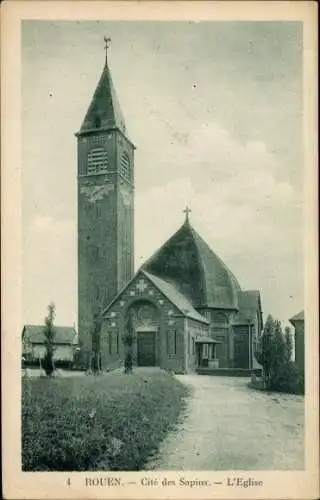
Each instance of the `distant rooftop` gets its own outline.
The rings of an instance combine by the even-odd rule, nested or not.
[[[73,327],[61,326],[54,326],[55,335],[54,342],[56,344],[69,344],[76,345],[78,342],[78,336],[76,331]],[[44,325],[25,325],[23,329],[22,334],[23,340],[36,344],[42,344],[45,342],[44,329]]]
[[[294,323],[296,321],[304,321],[304,310],[301,311],[297,314],[291,318],[290,319],[289,321],[292,323]]]

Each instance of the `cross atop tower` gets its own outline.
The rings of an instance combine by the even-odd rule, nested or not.
[[[111,42],[111,38],[109,37],[104,36],[106,37],[104,37],[105,47],[104,46],[106,53],[106,63],[107,61],[107,54],[109,46]]]
[[[187,205],[186,207],[183,211],[183,213],[187,214],[186,215],[185,222],[189,222],[189,215],[192,211],[191,210]]]

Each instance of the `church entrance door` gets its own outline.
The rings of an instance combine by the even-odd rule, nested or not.
[[[148,332],[144,331],[145,332],[138,332],[137,337],[137,362],[138,366],[155,366],[156,362],[155,343],[155,332],[149,331]]]

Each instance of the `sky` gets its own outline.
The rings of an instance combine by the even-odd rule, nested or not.
[[[270,314],[284,322],[303,308],[303,226],[302,73],[302,24],[292,22],[188,22],[22,21],[22,188],[23,266],[23,323],[42,323],[50,301],[56,303],[56,325],[77,325],[77,154],[75,133],[79,130],[102,71],[105,58],[103,36],[110,36],[112,40],[108,53],[109,65],[130,138],[137,148],[135,154],[135,270],[180,227],[184,220],[183,210],[187,204],[191,209],[190,219],[193,226],[234,273],[243,289],[258,289],[261,293],[264,318]]]

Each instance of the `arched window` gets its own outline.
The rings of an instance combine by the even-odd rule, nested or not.
[[[126,180],[130,180],[130,161],[128,155],[125,153],[123,153],[121,157],[120,172],[120,173]]]
[[[88,156],[88,165],[87,172],[89,175],[102,173],[106,173],[108,168],[108,154],[106,150],[102,147],[97,147],[99,148],[94,148],[89,151]]]

